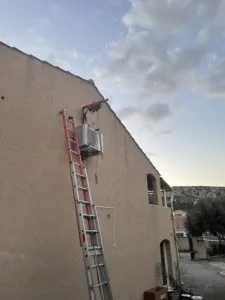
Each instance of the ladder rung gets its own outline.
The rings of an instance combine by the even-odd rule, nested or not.
[[[94,247],[89,247],[87,248],[89,252],[90,251],[99,250],[103,249],[99,246],[92,246]]]
[[[83,214],[83,217],[86,218],[95,218],[96,216],[95,215],[87,214]]]
[[[68,127],[67,126],[67,130],[73,133],[74,133],[74,131]]]
[[[73,163],[78,166],[82,166],[78,163],[73,161],[70,163]],[[74,172],[71,173],[74,174]]]
[[[66,119],[69,123],[73,124],[73,123],[70,119],[66,118]]]
[[[99,286],[107,285],[109,283],[107,282],[104,282],[100,283],[96,285],[94,285],[94,288],[101,287]]]
[[[84,187],[78,186],[77,187],[77,188],[84,191],[88,191],[88,189]]]
[[[82,204],[89,205],[90,205],[90,202],[83,200],[78,200],[77,202]]]
[[[79,173],[75,173],[76,175],[77,176],[81,178],[85,178],[83,179],[87,178],[83,175]]]
[[[75,144],[78,144],[72,139],[69,138],[67,139]]]
[[[96,256],[103,255],[103,253],[101,252],[97,252],[99,253],[89,253],[88,256]]]
[[[75,150],[70,149],[71,152],[77,155],[78,155],[78,152],[74,151]]]
[[[100,231],[96,230],[89,230],[89,229],[85,231],[86,233],[95,234],[93,233],[98,233]]]
[[[101,263],[97,265],[93,265],[89,268],[92,268],[103,267],[104,265],[105,264]]]

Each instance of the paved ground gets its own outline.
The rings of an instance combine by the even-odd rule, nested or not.
[[[190,287],[194,291],[196,295],[199,295],[203,297],[203,300],[225,300],[225,276],[218,274],[223,270],[218,266],[214,266],[207,261],[190,261],[190,254],[185,254],[181,253],[180,256],[180,264],[182,281],[184,282],[186,287]]]

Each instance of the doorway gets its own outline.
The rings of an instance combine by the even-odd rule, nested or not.
[[[161,261],[162,275],[163,284],[171,287],[173,275],[172,260],[171,252],[170,241],[168,240],[163,240],[160,244]]]

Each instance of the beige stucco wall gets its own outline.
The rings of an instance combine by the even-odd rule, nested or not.
[[[63,108],[72,113],[79,123],[81,115],[81,106],[101,99],[100,95],[92,84],[64,72],[34,58],[0,44],[0,200],[0,299],[9,300],[47,300],[51,299],[58,300],[87,299],[87,289],[81,250],[79,246],[67,156],[63,130],[62,117],[58,112]],[[93,200],[96,205],[115,206],[116,216],[116,248],[113,248],[113,217],[107,218],[107,211],[101,210],[99,212],[105,250],[114,299],[119,300],[141,299],[143,291],[159,283],[155,268],[160,259],[160,242],[164,239],[170,240],[173,254],[173,263],[175,263],[175,255],[170,208],[148,205],[146,175],[151,172],[156,176],[159,190],[159,175],[114,115],[108,105],[103,105],[100,114],[99,125],[104,135],[104,156],[98,158],[98,169],[99,183],[95,184],[94,177],[96,158],[89,159],[87,165]]]

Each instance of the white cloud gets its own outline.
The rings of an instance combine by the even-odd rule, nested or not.
[[[58,16],[58,15],[60,11],[60,7],[58,2],[52,2],[50,5],[50,13],[54,16]]]
[[[199,42],[206,43],[212,43],[219,38],[224,38],[225,36],[225,26],[208,26],[200,30],[198,34],[198,38]]]
[[[221,58],[217,58],[211,65],[211,70],[209,74],[201,78],[201,79],[198,86],[200,90],[208,95],[208,96],[213,97],[218,97],[225,98],[225,56]]]
[[[130,107],[124,107],[117,113],[120,118],[123,119],[124,119],[137,114],[138,116],[139,112],[139,109],[137,107],[133,107],[129,106]]]
[[[55,66],[57,66],[67,71],[74,72],[75,67],[77,71],[77,68],[82,64],[83,69],[89,69],[92,65],[95,62],[99,59],[99,55],[89,56],[84,53],[80,53],[75,49],[71,49],[65,48],[62,44],[58,43],[56,44],[51,38],[47,38],[45,33],[47,29],[52,28],[54,23],[53,20],[59,13],[60,8],[58,2],[50,2],[46,10],[46,15],[40,16],[32,20],[30,25],[22,36],[11,36],[8,34],[4,35],[0,33],[2,37],[2,41],[11,46],[17,48],[42,60],[46,61]]]
[[[50,25],[51,24],[51,20],[50,17],[44,16],[39,18],[38,18],[35,23],[36,23],[36,26],[40,29],[38,30],[43,29],[44,29]]]
[[[139,92],[150,94],[157,93],[163,94],[175,92],[180,89],[182,83],[185,79],[190,80],[193,73],[200,65],[202,59],[206,53],[206,48],[202,45],[198,47],[180,48],[169,45],[168,39],[161,41],[154,40],[151,33],[141,32],[141,35],[135,35],[113,44],[108,47],[110,62],[106,68],[99,69],[94,73],[99,77],[112,80],[117,87],[126,90],[135,90]]]
[[[80,53],[76,50],[69,50],[67,51],[66,52],[67,56],[72,58],[76,60],[81,60],[84,64],[85,62],[86,67],[88,67],[98,60],[100,57],[100,55],[89,56],[82,53]]]
[[[5,43],[10,45],[11,47],[15,47],[28,54],[30,54],[42,60],[46,61],[55,66],[57,66],[67,71],[74,73],[74,69],[82,64],[83,68],[87,69],[91,68],[92,64],[99,59],[99,56],[88,56],[83,53],[79,53],[76,49],[67,49],[56,47],[55,48],[54,44],[43,35],[42,35],[37,32],[30,32],[30,36],[21,37],[13,36],[2,36],[1,40]]]
[[[156,157],[161,156],[157,154],[152,152],[147,152],[146,155],[151,158],[152,157]]]
[[[156,103],[148,106],[145,112],[146,119],[147,118],[149,118],[154,121],[159,121],[169,116],[170,114],[170,109],[168,104],[160,103]]]
[[[181,0],[174,0],[170,1],[166,0],[131,0],[132,8],[123,18],[124,23],[128,27],[137,25],[149,29],[153,29],[156,34],[165,36],[165,34],[175,33],[179,32],[183,29],[190,25],[194,18],[199,17],[204,17],[210,20],[218,13],[219,5],[221,4],[221,0]]]
[[[136,115],[142,118],[145,122],[154,123],[158,122],[166,118],[171,114],[169,105],[164,103],[154,103],[148,105],[144,107],[136,106],[137,107],[132,106],[124,107],[118,112],[118,116],[122,119],[125,119],[132,116]]]
[[[159,131],[155,134],[156,136],[167,135],[171,133],[172,133],[173,130],[171,128],[169,129],[164,129]]]
[[[194,86],[198,86],[199,74],[201,72],[203,60],[208,54],[213,52],[218,56],[219,47],[215,43],[224,38],[225,28],[225,22],[219,24],[215,21],[220,13],[220,10],[225,1],[223,0],[154,0],[131,0],[131,9],[124,15],[123,20],[127,30],[126,35],[108,45],[107,50],[109,61],[108,65],[95,70],[95,75],[102,81],[108,80],[115,88],[128,92],[135,93],[144,99],[155,96],[157,94],[167,95],[176,93],[184,88],[192,90]],[[205,78],[202,84],[205,85],[209,82]]]
[[[46,9],[46,14],[42,16],[40,16],[32,20],[32,24],[27,30],[28,32],[35,33],[40,33],[40,32],[45,30],[48,27],[52,25],[52,18],[56,17],[58,16],[60,11],[60,7],[58,3],[56,2],[51,2],[47,8]]]

